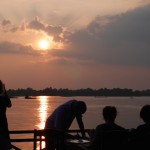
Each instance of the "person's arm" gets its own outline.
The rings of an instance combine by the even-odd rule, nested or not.
[[[0,85],[1,83],[1,91],[0,96],[4,96],[5,92],[5,86],[1,81]]]
[[[5,90],[5,95],[6,105],[7,107],[11,107],[12,105],[11,101],[8,95],[7,96],[7,92]]]
[[[82,119],[82,115],[78,115],[80,116],[76,116],[76,119],[79,127],[81,131],[82,137],[85,138],[85,134],[84,125]]]
[[[11,107],[12,105],[11,101],[6,91],[5,85],[3,85],[4,89],[4,95],[5,99],[6,107]]]

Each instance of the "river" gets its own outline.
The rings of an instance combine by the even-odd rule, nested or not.
[[[83,119],[85,127],[86,128],[94,129],[95,128],[97,124],[103,123],[102,111],[103,107],[107,106],[108,105],[112,106],[116,106],[118,113],[116,120],[116,124],[117,123],[122,126],[129,129],[132,128],[136,128],[139,124],[143,123],[139,116],[139,114],[140,110],[143,105],[150,104],[150,97],[70,97],[48,96],[39,96],[35,98],[37,99],[26,99],[23,97],[12,98],[12,107],[7,109],[7,117],[9,126],[9,130],[24,130],[43,129],[44,127],[46,118],[51,114],[56,107],[65,102],[72,99],[82,100],[86,102],[87,106],[87,110],[85,114],[83,115]],[[32,143],[14,143],[14,145],[16,145],[23,150],[32,150],[33,148]],[[71,127],[71,129],[78,129],[76,121],[74,121]]]

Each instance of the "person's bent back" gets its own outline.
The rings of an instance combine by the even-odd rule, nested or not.
[[[82,113],[83,115],[86,111],[86,106],[85,102],[81,101],[74,100],[70,100],[65,103],[57,107],[51,115],[47,118],[45,126],[45,129],[50,129],[48,128],[60,130],[66,132],[66,134],[71,125],[74,119],[76,118],[78,125],[81,131],[82,137],[85,137],[84,125],[82,119]],[[49,143],[45,144],[48,145],[48,144]]]

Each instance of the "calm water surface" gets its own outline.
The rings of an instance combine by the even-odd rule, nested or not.
[[[103,119],[101,114],[102,112],[103,107],[107,105],[116,106],[118,111],[118,115],[116,121],[119,124],[126,128],[136,128],[136,126],[142,123],[143,123],[139,116],[139,113],[142,106],[146,104],[150,104],[150,97],[67,97],[47,96],[40,96],[35,99],[24,99],[24,97],[13,98],[12,101],[12,108],[8,109],[7,110],[7,115],[9,126],[9,130],[24,130],[43,129],[44,127],[46,118],[51,114],[56,107],[65,102],[71,99],[73,99],[82,100],[86,102],[87,106],[87,112],[83,115],[83,119],[85,126],[85,128],[90,128],[94,129],[95,128],[97,124],[103,123]],[[33,144],[31,143],[15,143],[13,144],[19,147],[23,150],[32,150],[33,148]],[[71,129],[76,129],[77,127],[76,121],[74,121],[71,127]],[[29,138],[29,134],[24,136],[25,137]]]

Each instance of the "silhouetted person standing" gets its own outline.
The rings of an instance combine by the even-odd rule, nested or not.
[[[111,106],[105,106],[103,110],[103,116],[105,123],[101,124],[96,127],[95,134],[94,138],[90,146],[90,150],[122,150],[124,149],[123,144],[126,143],[126,139],[122,133],[126,130],[124,128],[120,126],[115,123],[115,119],[117,115],[117,111],[115,107]]]
[[[7,119],[6,115],[6,111],[7,107],[11,107],[11,102],[8,96],[6,91],[5,86],[0,79],[0,150],[9,150],[11,147],[10,139],[9,134]]]

